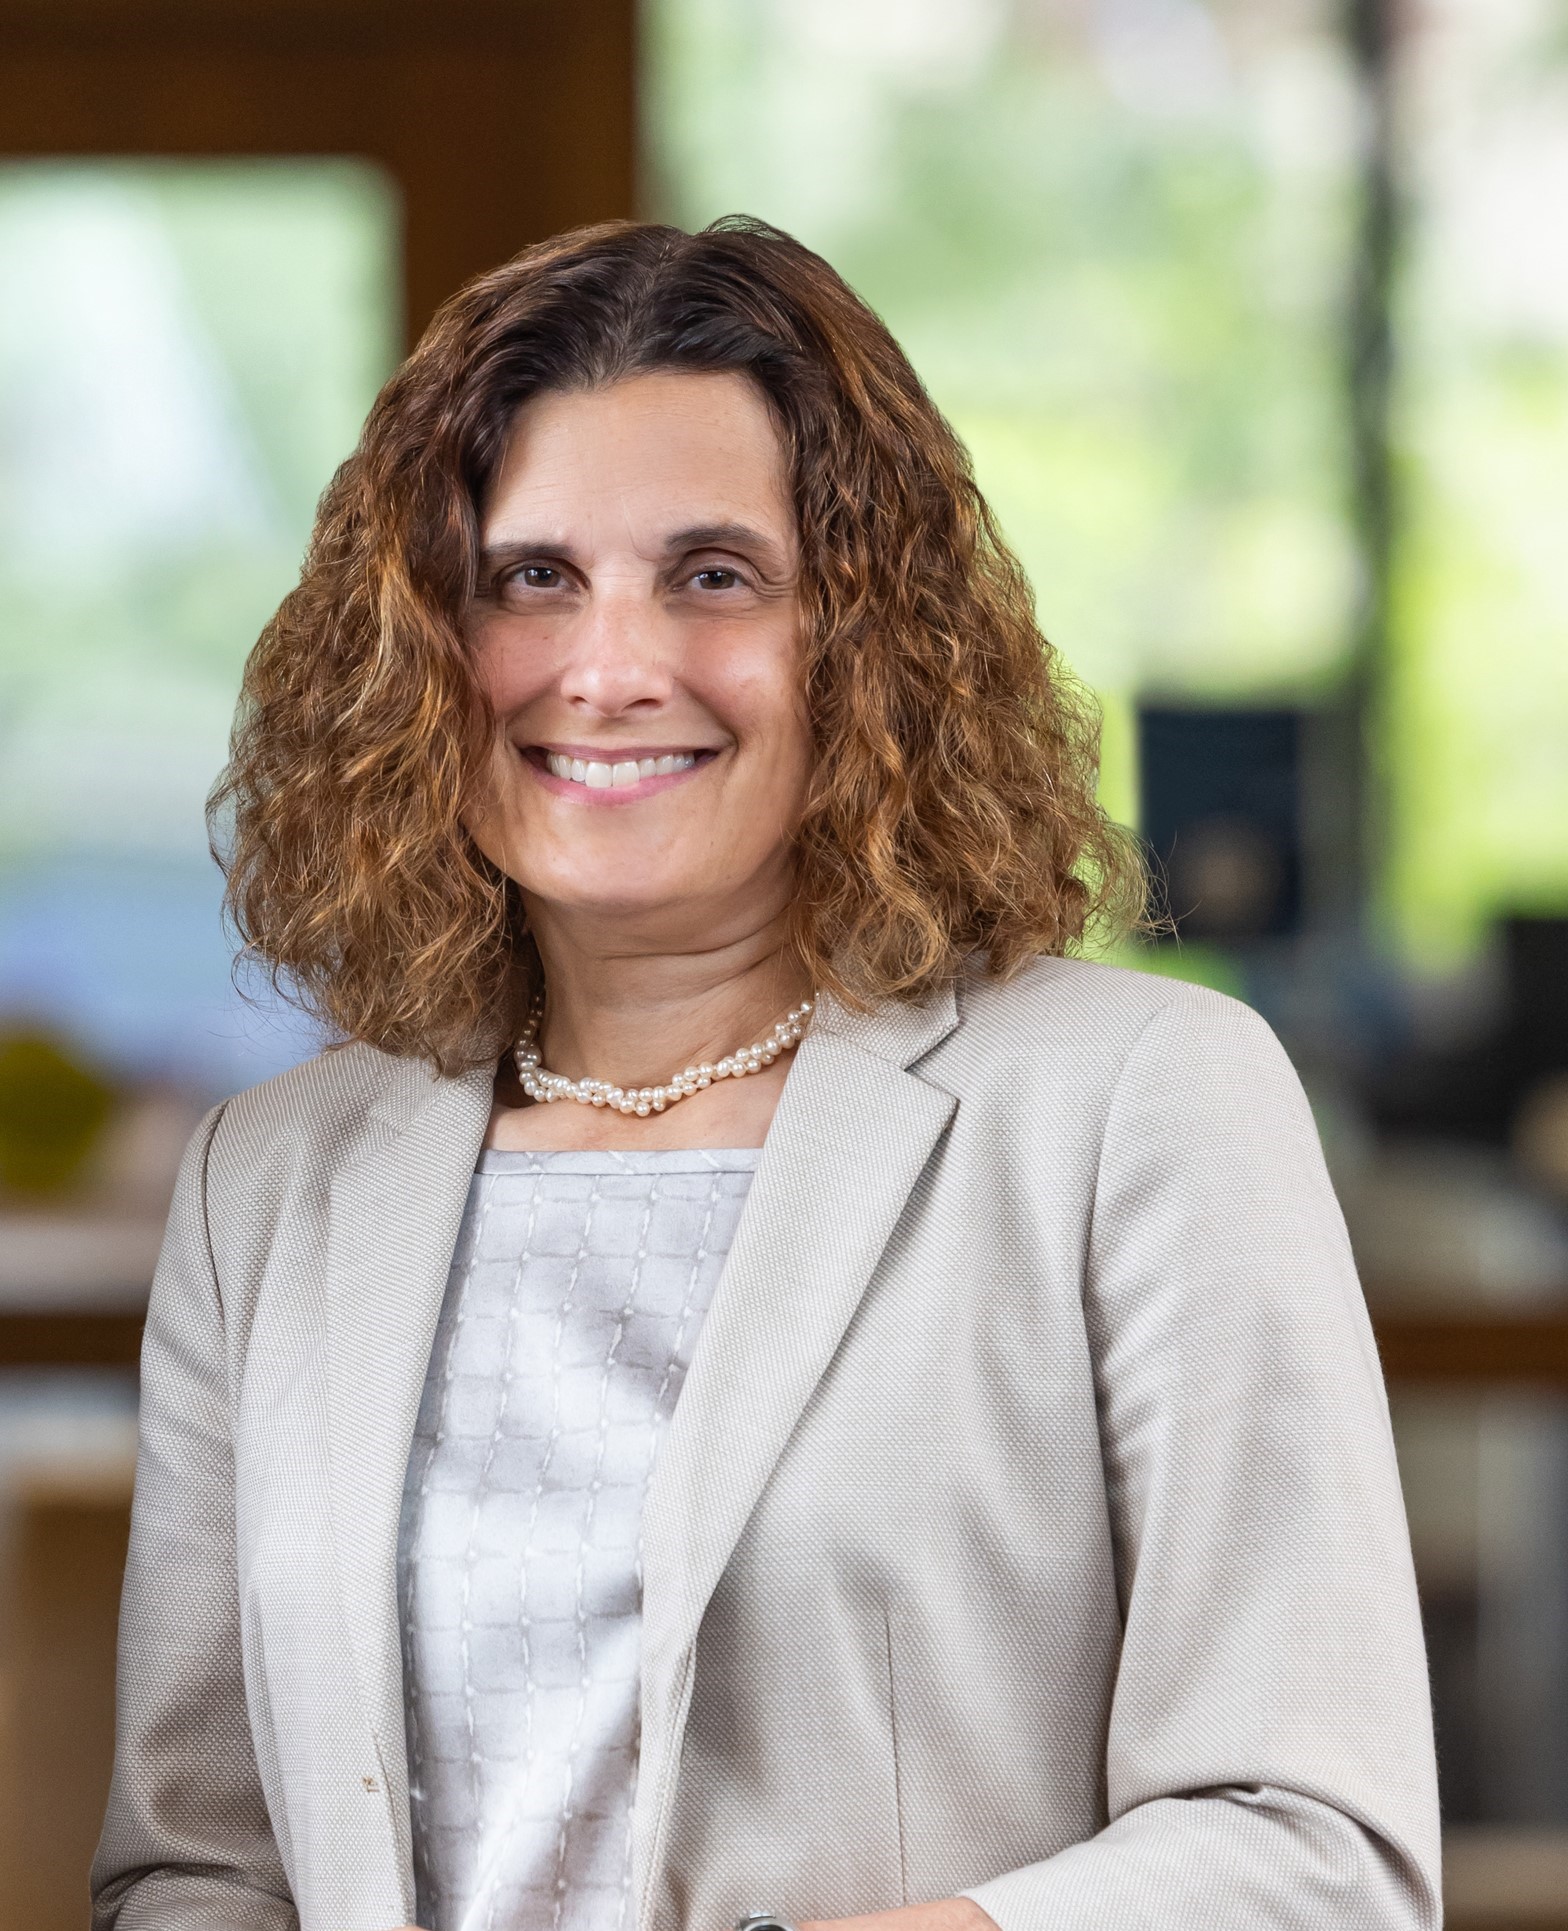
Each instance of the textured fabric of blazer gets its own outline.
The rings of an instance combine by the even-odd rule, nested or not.
[[[1374,1343],[1305,1097],[1272,1033],[1249,1009],[1201,989],[1085,963],[1042,960],[1005,986],[973,978],[924,1006],[853,1015],[825,1000],[797,1056],[656,1470],[646,1515],[641,1744],[633,1839],[640,1931],[723,1931],[747,1909],[832,1918],[969,1892],[1006,1931],[1408,1931],[1437,1924],[1438,1827],[1426,1672],[1402,1506]],[[94,1881],[97,1926],[385,1931],[414,1914],[395,1565],[404,1466],[455,1239],[492,1099],[487,1073],[448,1079],[358,1045],[329,1053],[218,1108],[188,1152],[149,1312],[132,1548],[124,1598],[117,1765]]]

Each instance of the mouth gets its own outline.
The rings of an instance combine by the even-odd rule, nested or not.
[[[682,780],[714,758],[718,752],[704,747],[673,749],[630,747],[614,756],[608,750],[593,756],[593,747],[559,747],[525,746],[520,754],[550,790],[584,799],[591,795],[598,802],[620,802],[649,795]]]

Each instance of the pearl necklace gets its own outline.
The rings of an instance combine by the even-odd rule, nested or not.
[[[543,1006],[535,1004],[513,1054],[522,1089],[534,1102],[549,1103],[565,1099],[641,1117],[658,1112],[723,1078],[737,1078],[759,1071],[801,1041],[814,1003],[810,998],[787,1014],[765,1039],[712,1063],[692,1064],[661,1086],[625,1089],[610,1082],[589,1078],[572,1080],[543,1068],[537,1038]]]

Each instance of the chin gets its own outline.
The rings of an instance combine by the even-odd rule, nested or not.
[[[665,913],[678,914],[683,906],[696,907],[708,898],[708,891],[687,879],[659,879],[645,871],[620,879],[594,878],[592,889],[582,890],[580,880],[562,886],[558,880],[537,890],[533,895],[566,913],[631,922],[636,922]]]

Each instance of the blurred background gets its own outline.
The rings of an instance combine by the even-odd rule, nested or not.
[[[1364,1275],[1389,1375],[1433,1661],[1454,1927],[1568,1926],[1568,0],[642,0],[0,0],[0,1927],[79,1925],[109,1761],[113,1618],[128,1506],[140,1317],[178,1151],[206,1104],[315,1050],[311,1028],[257,984],[235,983],[202,823],[248,645],[295,573],[316,499],[384,377],[446,292],[532,239],[602,216],[762,214],[824,252],[885,316],[973,451],[980,478],[1035,583],[1044,628],[1105,707],[1104,798],[1154,849],[1175,937],[1123,953],[1126,963],[1213,983],[1257,1005],[1282,1033],[1311,1092]]]

